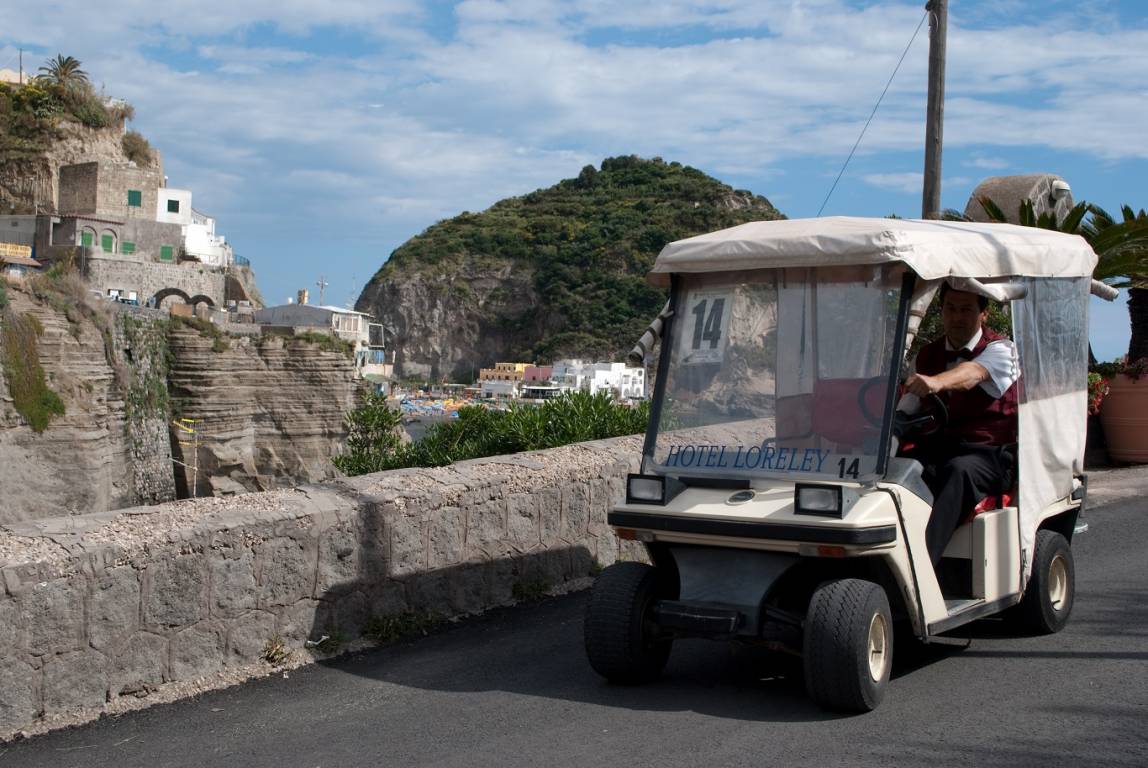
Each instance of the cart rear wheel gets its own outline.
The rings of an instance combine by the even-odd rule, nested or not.
[[[672,646],[672,638],[661,636],[652,619],[652,607],[657,595],[657,571],[651,566],[634,562],[621,562],[609,566],[596,579],[585,616],[584,637],[587,656],[593,669],[611,682],[630,684],[650,682],[658,677],[666,665]]]
[[[1062,535],[1050,530],[1039,530],[1036,536],[1033,572],[1019,607],[1019,617],[1027,629],[1039,634],[1051,634],[1060,631],[1067,623],[1074,601],[1074,562],[1070,546]]]
[[[893,627],[888,599],[883,589],[873,582],[855,579],[845,579],[824,584],[813,593],[805,623],[803,643],[806,687],[811,698],[822,707],[844,711],[865,712],[875,709],[882,700],[891,673],[893,646]]]

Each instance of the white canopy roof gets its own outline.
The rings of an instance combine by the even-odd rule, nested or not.
[[[660,253],[648,278],[653,285],[668,286],[670,273],[701,273],[783,267],[876,264],[901,261],[926,281],[949,277],[991,278],[1013,276],[1071,277],[1091,275],[1098,257],[1082,237],[1054,231],[1008,224],[849,217],[820,218],[754,222],[670,243]]]

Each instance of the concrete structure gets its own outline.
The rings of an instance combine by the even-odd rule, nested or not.
[[[520,382],[511,380],[486,379],[480,381],[480,396],[485,399],[491,399],[500,400],[513,399],[519,397],[519,388]]]
[[[1032,200],[1036,216],[1048,211],[1055,211],[1058,222],[1075,206],[1069,185],[1063,178],[1051,173],[1036,174],[990,177],[981,182],[971,194],[964,212],[965,216],[973,221],[984,222],[990,221],[979,201],[985,197],[997,205],[1010,223],[1018,223],[1018,214],[1021,203],[1026,200]]]
[[[30,272],[39,271],[41,264],[29,256],[31,249],[27,246],[15,246],[8,244],[0,243],[0,275],[10,278],[22,279]]]
[[[29,73],[25,72],[22,73],[8,68],[2,68],[0,71],[0,83],[5,83],[9,85],[21,85],[26,83],[31,76]]]
[[[411,469],[344,479],[336,486],[303,486],[297,489],[219,499],[186,500],[160,506],[14,523],[0,530],[0,739],[68,712],[90,717],[174,682],[266,674],[268,649],[308,655],[307,640],[338,637],[345,643],[359,639],[372,619],[457,616],[513,602],[515,595],[582,583],[599,567],[642,556],[640,544],[617,540],[605,521],[608,509],[623,498],[626,473],[636,471],[641,439],[629,437],[537,452],[470,461],[435,469]]]

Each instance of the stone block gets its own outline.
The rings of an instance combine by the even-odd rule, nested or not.
[[[492,501],[477,504],[466,508],[466,558],[471,559],[480,557],[485,554],[493,556],[504,550],[507,527],[507,515],[505,505],[501,502]]]
[[[286,607],[278,614],[276,622],[276,633],[285,641],[299,648],[306,639],[316,639],[321,635],[324,628],[331,623],[330,602],[306,599]]]
[[[167,673],[169,654],[168,639],[148,632],[139,632],[128,638],[123,648],[114,658],[110,664],[109,677],[109,688],[111,696],[126,695],[146,693],[158,687],[164,680]]]
[[[563,580],[574,579],[592,575],[595,567],[595,552],[584,545],[578,545],[571,548],[570,553],[570,562],[569,571]]]
[[[514,493],[509,496],[506,502],[507,509],[508,535],[510,540],[518,551],[527,551],[537,546],[540,542],[540,529],[538,517],[538,505],[532,494],[524,493]]]
[[[482,563],[468,563],[468,564],[450,569],[446,572],[449,603],[453,612],[457,614],[477,613],[488,607],[487,566]]]
[[[544,488],[534,493],[539,512],[541,532],[541,540],[544,545],[550,545],[556,543],[561,536],[562,524],[562,497],[559,488]]]
[[[589,507],[590,515],[589,519],[590,525],[597,523],[606,524],[608,510],[612,504],[611,493],[608,480],[603,479],[590,480],[590,503]]]
[[[305,597],[310,597],[314,583],[315,563],[307,548],[307,543],[298,539],[283,537],[264,542],[259,555],[260,567],[260,607],[291,605]]]
[[[44,667],[43,694],[44,713],[50,715],[80,709],[89,709],[103,707],[107,700],[108,680],[107,658],[95,650],[88,649],[58,655],[46,661]]]
[[[437,616],[447,616],[452,614],[449,579],[446,573],[442,571],[416,574],[408,578],[405,583],[410,607],[413,612],[425,613]]]
[[[32,722],[40,710],[39,699],[40,672],[22,661],[11,658],[0,658],[0,739]]]
[[[397,615],[411,610],[407,598],[405,586],[401,582],[388,580],[377,584],[370,585],[367,591],[371,616],[386,616]]]
[[[224,627],[214,622],[203,622],[178,633],[171,638],[170,645],[171,670],[172,680],[188,680],[206,676],[219,671],[222,667],[225,657],[226,641]]]
[[[590,514],[590,500],[589,487],[585,482],[575,481],[566,486],[563,491],[563,518],[562,537],[567,541],[578,541],[584,536],[588,529]]]
[[[12,650],[25,649],[27,645],[27,623],[21,619],[19,607],[14,599],[7,597],[0,590],[0,652],[7,652]]]
[[[445,507],[435,510],[428,510],[431,520],[428,538],[428,568],[433,569],[442,568],[460,563],[464,557],[464,543],[466,531],[466,520],[462,509],[458,507]]]
[[[255,554],[249,549],[243,549],[234,556],[213,557],[209,560],[210,582],[210,607],[212,615],[223,617],[233,617],[255,608],[258,594],[258,587],[255,577]],[[232,549],[229,554],[236,552]]]
[[[133,567],[116,567],[106,571],[92,583],[88,619],[88,635],[90,645],[97,650],[106,651],[120,645],[139,628],[140,600],[141,591],[139,574]]]
[[[240,665],[254,663],[261,659],[266,645],[276,634],[276,617],[272,614],[260,611],[254,611],[245,614],[229,622],[226,663]]]
[[[146,626],[161,628],[185,627],[196,623],[206,616],[206,601],[207,583],[203,556],[196,554],[187,554],[168,559],[155,559],[143,573],[143,619]]]
[[[21,621],[28,627],[29,649],[33,655],[47,655],[75,650],[83,647],[83,625],[85,584],[79,576],[31,584],[16,597],[21,610]]]
[[[371,616],[371,607],[368,599],[361,590],[341,595],[331,608],[334,621],[333,629],[337,631],[344,641],[348,641],[356,639],[362,635],[363,630]]]
[[[391,575],[403,576],[420,572],[427,568],[427,545],[420,516],[408,513],[395,516],[391,531]]]
[[[321,534],[319,542],[318,563],[317,596],[321,598],[331,592],[345,592],[352,589],[363,578],[362,567],[362,554],[358,531],[351,525],[343,525],[338,527],[328,529]]]

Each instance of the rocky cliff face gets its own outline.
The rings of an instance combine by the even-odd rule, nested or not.
[[[475,380],[480,367],[488,366],[495,360],[519,359],[530,352],[530,339],[540,336],[534,312],[538,302],[533,269],[517,267],[509,260],[487,260],[480,264],[464,264],[448,273],[416,272],[374,282],[366,287],[357,307],[364,304],[389,330],[388,340],[396,351],[396,368],[400,376],[436,380],[446,377],[456,380]]]
[[[276,337],[231,337],[218,340],[189,327],[174,328],[169,336],[172,356],[169,390],[175,415],[192,421],[195,433],[181,432],[173,450],[176,459],[199,470],[179,465],[176,476],[181,495],[210,496],[282,487],[331,478],[338,474],[330,460],[345,443],[344,413],[359,403],[360,391],[352,360],[346,354],[303,339]]]
[[[108,359],[103,332],[89,319],[69,320],[63,313],[9,288],[10,311],[33,316],[43,329],[37,341],[40,361],[50,387],[62,398],[66,414],[53,420],[44,433],[36,434],[15,409],[6,379],[0,374],[0,523],[65,514],[104,511],[162,499],[162,494],[146,500],[136,493],[132,457],[132,436],[128,430],[125,394]]]
[[[221,495],[318,481],[338,474],[330,460],[345,443],[344,413],[360,401],[360,381],[348,356],[330,344],[297,338],[230,337],[220,333],[205,336],[193,327],[176,326],[159,312],[137,311],[102,304],[81,308],[74,300],[65,311],[59,296],[44,301],[8,285],[8,307],[0,316],[32,317],[41,329],[35,349],[49,387],[61,397],[65,412],[38,434],[16,409],[8,381],[0,367],[0,524],[70,514],[98,512],[164,501],[190,494],[189,476],[172,459],[200,467],[194,484],[197,496]],[[174,415],[195,420],[196,435],[174,436],[169,426]],[[198,443],[198,461],[181,441]],[[6,350],[0,336],[0,360]]]

